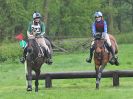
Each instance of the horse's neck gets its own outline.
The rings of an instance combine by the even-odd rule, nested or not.
[[[96,40],[95,41],[95,46],[98,47],[104,47],[104,40],[100,39]]]

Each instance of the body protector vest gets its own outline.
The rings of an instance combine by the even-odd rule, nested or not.
[[[104,21],[102,20],[100,21],[95,21],[96,32],[104,32]]]
[[[40,24],[36,25],[32,24],[31,28],[33,29],[31,30],[36,30],[37,35],[38,34],[41,34],[41,25]]]

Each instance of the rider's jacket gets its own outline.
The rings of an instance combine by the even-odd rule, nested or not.
[[[26,30],[30,33],[32,33],[33,29],[38,35],[42,36],[41,35],[43,36],[45,32],[45,26],[43,22],[39,22],[38,24],[34,24],[34,21],[33,21],[31,22],[30,22],[28,26],[28,30]]]
[[[107,33],[107,25],[105,20],[101,20],[99,21],[95,21],[92,25],[92,32],[94,37],[97,32],[101,32],[104,33],[102,32]]]

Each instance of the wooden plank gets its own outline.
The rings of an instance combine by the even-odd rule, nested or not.
[[[113,86],[119,86],[119,76],[117,71],[114,71],[113,74]]]
[[[71,72],[51,72],[42,74],[39,76],[39,80],[44,80],[45,78],[45,84],[46,88],[48,88],[52,87],[52,79],[70,79],[85,78],[96,78],[96,74],[95,71],[73,71]],[[102,76],[102,78],[106,78],[111,77],[113,78],[113,86],[119,86],[119,77],[133,77],[133,70],[117,70],[113,71],[103,71]],[[35,75],[33,75],[32,79],[35,80]],[[26,77],[27,79],[27,74]]]

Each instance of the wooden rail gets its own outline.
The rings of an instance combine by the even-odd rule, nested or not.
[[[39,80],[45,80],[45,84],[46,88],[48,88],[52,87],[52,79],[70,79],[85,78],[96,78],[96,74],[95,71],[76,71],[74,72],[51,72],[43,74],[42,73],[39,77]],[[113,86],[119,86],[119,77],[133,77],[133,71],[131,70],[116,70],[114,71],[104,71],[102,75],[102,78],[106,78],[110,77],[113,78]],[[33,75],[32,79],[35,80],[35,75]],[[27,74],[26,77],[27,79]]]

